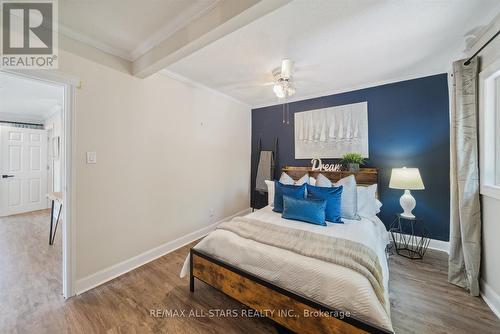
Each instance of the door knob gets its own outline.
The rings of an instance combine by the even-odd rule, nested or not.
[[[2,178],[10,178],[15,176],[13,175],[4,175],[6,174],[2,175]]]

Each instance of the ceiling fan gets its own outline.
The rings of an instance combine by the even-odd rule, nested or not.
[[[281,67],[276,68],[272,72],[275,82],[273,86],[273,90],[275,94],[278,98],[286,98],[294,95],[296,91],[293,82],[292,72],[293,70],[293,61],[285,57],[282,61]]]
[[[293,70],[293,61],[285,57],[282,61],[281,66],[273,70],[272,72],[274,79],[273,91],[277,97],[281,99],[285,99],[283,106],[283,111],[282,120],[283,124],[289,124],[290,120],[289,104],[286,102],[287,98],[292,96],[295,94],[296,90],[293,84],[293,78],[292,74]]]
[[[282,99],[293,96],[296,92],[295,83],[304,81],[304,79],[296,79],[294,63],[290,58],[284,58],[281,63],[281,66],[273,69],[270,73],[259,73],[258,75],[261,79],[254,81],[242,81],[240,77],[238,80],[227,82],[221,82],[220,85],[222,88],[244,90],[253,89],[267,89],[271,87],[274,94],[277,98]],[[302,66],[300,73],[304,72]],[[306,82],[310,82],[309,78]]]
[[[290,124],[289,115],[289,108],[288,99],[296,93],[295,83],[301,81],[305,81],[300,79],[297,81],[294,75],[294,62],[288,58],[284,58],[281,62],[281,66],[271,71],[272,76],[272,80],[265,82],[247,82],[241,83],[241,81],[228,83],[224,84],[224,87],[229,87],[232,89],[243,89],[253,88],[251,89],[261,88],[268,89],[268,87],[272,87],[272,91],[278,99],[282,101],[283,109],[283,116],[282,120],[283,124]]]

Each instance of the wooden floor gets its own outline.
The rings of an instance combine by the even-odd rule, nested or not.
[[[50,209],[31,213],[0,218],[0,333],[16,332],[25,333],[25,329],[42,314],[51,312],[56,308],[62,308],[64,301],[62,294],[62,270],[61,227],[59,225],[54,245],[49,246],[49,227]]]
[[[391,314],[394,330],[398,333],[413,333],[417,334],[430,333],[436,334],[445,333],[463,334],[490,333],[500,333],[500,321],[480,297],[472,297],[463,290],[447,282],[447,264],[448,258],[447,253],[429,250],[423,260],[410,260],[397,255],[391,255],[389,259],[390,275],[390,286]]]
[[[188,250],[187,246],[137,269],[95,289],[66,301],[61,296],[61,238],[58,234],[55,246],[48,246],[48,225],[49,213],[45,211],[0,219],[0,333],[225,333],[277,333],[273,324],[267,319],[231,317],[229,313],[224,317],[195,317],[203,312],[206,316],[212,310],[244,309],[241,305],[197,280],[194,295],[189,294],[188,279],[179,279],[179,272]],[[393,325],[396,333],[438,334],[443,333],[500,333],[500,322],[480,298],[471,297],[462,290],[447,283],[446,264],[446,254],[430,250],[422,261],[413,261],[394,255],[389,258],[391,275],[390,287]],[[155,317],[150,314],[154,310],[194,311],[193,317],[186,315]]]

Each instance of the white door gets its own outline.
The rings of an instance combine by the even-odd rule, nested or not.
[[[0,126],[0,216],[3,216],[44,209],[48,207],[46,198],[47,188],[47,134],[45,130],[18,128],[6,126]]]

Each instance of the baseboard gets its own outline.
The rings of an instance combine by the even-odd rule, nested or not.
[[[498,318],[500,318],[500,296],[483,280],[481,280],[480,283],[480,294],[482,298],[489,307]]]
[[[449,248],[450,250],[449,243],[449,242],[435,239],[431,239],[429,244],[428,249],[431,249],[446,252],[448,255],[449,253]],[[420,240],[420,238],[417,238],[417,240]],[[392,242],[392,238],[391,236],[391,240]]]
[[[150,250],[90,275],[81,279],[76,281],[76,295],[81,294],[100,285],[143,265],[180,248],[192,242],[205,236],[216,228],[217,225],[238,216],[244,215],[250,212],[251,208],[248,208],[201,229],[174,240],[168,242]]]

